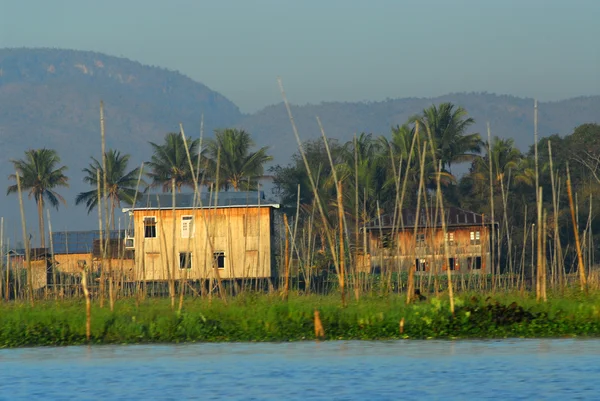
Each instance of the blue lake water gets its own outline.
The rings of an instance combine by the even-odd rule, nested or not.
[[[342,400],[457,399],[461,400],[502,399],[600,399],[600,340],[561,340],[440,341],[346,342],[307,342],[291,343],[154,345],[36,348],[0,350],[0,399],[13,400],[51,399],[62,400],[200,399],[253,400]]]

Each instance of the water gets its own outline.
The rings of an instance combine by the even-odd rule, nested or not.
[[[600,395],[600,340],[502,340],[498,341],[428,341],[291,343],[155,345],[39,348],[0,350],[0,399],[90,399],[118,400],[145,399],[309,400],[486,399],[598,399]]]

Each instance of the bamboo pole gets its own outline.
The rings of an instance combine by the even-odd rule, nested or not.
[[[344,238],[344,212],[343,205],[342,186],[342,182],[338,180],[337,187],[338,187],[337,196],[338,215],[339,221],[339,249],[340,257],[339,255],[340,282],[341,286],[340,288],[342,303],[343,306],[346,306],[345,289],[345,261]]]
[[[52,264],[53,289],[56,301],[58,298],[58,294],[56,290],[57,280],[55,261],[54,250],[54,246],[52,226],[51,221],[49,208],[46,209],[47,215],[49,235],[50,247],[50,252]]]
[[[82,275],[82,279],[81,283],[85,299],[86,305],[86,341],[89,342],[91,335],[91,298],[90,293],[88,288],[86,267],[85,262],[79,265]]]
[[[10,298],[10,270],[11,266],[9,253],[7,251],[6,258],[6,289],[5,298],[6,302],[8,302]],[[7,248],[10,249],[10,237],[8,240]]]
[[[442,162],[440,159],[439,161],[436,178],[436,198],[437,196],[436,208],[439,203],[440,209],[440,217],[442,225],[443,237],[443,241],[444,263],[446,266],[450,304],[450,310],[453,316],[455,311],[454,304],[452,277],[449,262],[449,252],[448,243],[446,240],[447,230],[443,199],[441,189],[441,184]],[[426,127],[431,149],[432,160],[436,163],[436,158],[432,132],[427,125]],[[488,139],[490,135],[489,122],[488,124]],[[491,151],[490,153],[490,161],[491,159]],[[492,215],[492,222],[493,220],[493,213]],[[423,171],[423,166],[421,168]]]
[[[284,297],[285,301],[288,299],[289,283],[289,276],[290,272],[289,270],[290,266],[289,253],[289,234],[288,236],[289,228],[288,219],[285,213],[283,216],[285,235],[284,265],[285,273]]]
[[[492,282],[492,292],[494,292],[496,288],[496,268],[494,248],[495,242],[495,226],[494,219],[495,221],[494,198],[493,192],[494,187],[493,178],[493,156],[491,146],[491,134],[490,125],[488,121],[487,125],[488,145],[489,172],[490,186],[490,196],[491,220],[491,239],[492,243],[490,247],[491,264]]]
[[[29,239],[27,235],[26,228],[26,222],[24,209],[22,195],[22,191],[20,177],[19,172],[16,172],[15,177],[16,175],[17,186],[19,198],[19,203],[20,209],[23,238],[25,249],[25,257],[28,275],[28,279],[29,295],[30,303],[32,307],[34,306],[33,289],[33,275],[31,263],[31,257],[30,253],[31,251]]]
[[[521,269],[521,294],[524,295],[525,289],[525,252],[527,244],[528,235],[527,230],[527,214],[528,212],[527,205],[525,205],[524,217],[523,228],[523,246],[522,250]]]
[[[552,266],[552,281],[553,289],[555,289],[556,281],[556,276],[558,269],[558,259],[559,255],[558,251],[560,242],[558,226],[558,204],[557,191],[555,183],[555,177],[553,167],[553,162],[551,141],[549,139],[548,141],[549,163],[552,192],[553,214],[553,218],[554,222],[553,227],[554,231],[553,236],[554,241],[553,254],[554,254]]]
[[[547,259],[546,255],[547,243],[547,213],[546,209],[543,210],[542,225],[542,252],[541,250],[542,260],[541,265],[542,269],[540,277],[541,279],[541,283],[540,287],[541,293],[541,297],[544,302],[547,302]]]
[[[319,210],[326,238],[332,254],[335,269],[339,279],[340,275],[339,262],[335,250],[335,246],[329,228],[326,215],[322,204],[312,172],[304,151],[291,110],[291,109],[287,100],[281,79],[278,79],[279,88],[286,108],[299,149],[302,158],[310,181],[313,192],[313,194]]]
[[[578,260],[578,266],[580,281],[580,288],[582,291],[587,290],[587,283],[584,264],[583,259],[579,234],[579,230],[575,213],[575,208],[573,200],[569,167],[567,162],[566,170],[567,168],[567,191],[568,195],[571,214],[574,233],[576,249]]]
[[[99,285],[100,299],[100,308],[104,308],[105,284],[106,277],[105,274],[105,268],[104,261],[105,263],[104,242],[104,234],[103,223],[102,208],[103,200],[101,186],[101,182],[100,171],[98,168],[96,171],[97,187],[97,205],[98,213],[99,235],[99,248],[101,261],[100,268],[100,281]]]
[[[172,200],[172,256],[171,271],[169,283],[170,296],[171,300],[171,307],[173,311],[175,307],[175,274],[176,270],[175,266],[178,265],[178,261],[176,247],[177,224],[176,209],[176,187],[175,178],[171,178]]]
[[[537,204],[537,253],[536,288],[536,300],[539,301],[542,297],[542,290],[541,286],[542,276],[543,263],[542,259],[543,251],[542,247],[543,225],[542,200],[542,187],[538,187]]]
[[[109,215],[108,194],[107,171],[107,161],[106,150],[105,131],[104,108],[103,100],[100,103],[100,114],[101,136],[102,164],[103,174],[102,173],[103,187],[103,193],[105,221],[104,227],[106,232],[105,245],[103,252],[102,267],[104,270],[104,264],[107,260],[108,267],[109,283],[109,304],[111,312],[114,311],[114,305],[115,301],[114,296],[114,285],[113,281],[110,248],[110,231]],[[98,206],[99,208],[101,206],[99,201]]]
[[[359,273],[359,244],[360,240],[359,227],[359,207],[358,172],[358,159],[357,138],[355,133],[353,141],[354,141],[354,163],[355,185],[355,233],[354,256],[354,292],[356,301],[358,301],[360,297],[360,286],[361,288]],[[365,264],[367,260],[367,250],[363,248],[362,257],[362,263]]]
[[[424,141],[422,155],[420,161],[420,175],[419,186],[417,196],[417,206],[415,214],[415,222],[413,230],[413,249],[416,249],[417,236],[419,224],[418,225],[421,205],[421,195],[423,191],[424,183],[424,165],[426,156],[427,148],[427,141]],[[407,290],[407,294],[406,303],[410,304],[414,295],[414,276],[417,264],[413,265],[411,263],[408,277]]]
[[[0,265],[1,267],[3,260],[4,262],[4,217],[1,217],[0,220]],[[0,300],[4,299],[4,293],[3,289],[4,289],[2,282],[2,277],[0,277]],[[8,288],[5,290],[8,291]],[[7,268],[8,270],[8,266],[6,266]],[[1,268],[0,271],[1,273]]]

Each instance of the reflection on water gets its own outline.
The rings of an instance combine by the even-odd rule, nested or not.
[[[600,340],[503,340],[499,341],[428,341],[291,343],[154,345],[41,348],[0,350],[0,399],[239,399],[305,400],[354,399],[361,400],[384,399],[549,399],[597,398],[600,391]]]

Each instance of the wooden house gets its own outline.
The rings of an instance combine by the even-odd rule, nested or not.
[[[135,280],[158,281],[185,278],[191,280],[213,278],[229,279],[250,278],[269,278],[275,275],[275,213],[280,204],[266,200],[262,192],[216,192],[211,194],[204,193],[197,200],[193,194],[176,194],[173,206],[173,194],[146,194],[132,207],[124,210],[130,217],[134,232],[125,238],[125,247],[135,252]]]
[[[421,209],[416,222],[416,209],[405,209],[396,215],[388,214],[372,220],[366,228],[369,240],[368,248],[371,265],[374,270],[389,268],[396,270],[407,270],[414,265],[416,273],[443,273],[448,269],[457,273],[482,273],[489,272],[492,265],[491,254],[491,229],[497,229],[497,224],[479,214],[454,207],[445,208],[446,232],[444,236],[440,213],[433,208]],[[444,240],[447,244],[448,260],[444,258]]]
[[[91,270],[95,272],[102,268],[102,254],[100,244],[100,230],[93,230],[89,231],[76,231],[52,232],[52,246],[54,254],[54,259],[57,265],[58,272],[69,274],[80,274],[80,265],[84,264],[91,266]],[[133,276],[133,268],[134,264],[133,253],[131,250],[124,250],[123,241],[126,231],[124,230],[110,230],[103,233],[103,239],[106,244],[106,237],[109,236],[109,252],[104,260],[106,265],[110,262],[112,271],[118,276],[123,274],[127,280],[131,280]]]
[[[31,266],[31,271],[32,275],[31,282],[34,290],[38,290],[44,288],[49,284],[52,284],[53,278],[52,263],[50,254],[48,248],[31,248],[29,251],[29,258]],[[8,260],[8,268],[14,271],[24,270],[29,269],[26,260],[26,249],[12,249],[8,251],[9,262]]]

